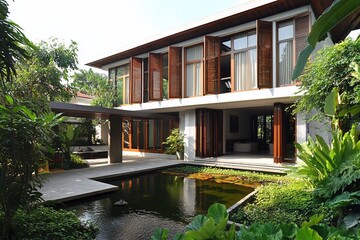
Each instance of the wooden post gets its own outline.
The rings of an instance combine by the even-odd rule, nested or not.
[[[108,152],[108,163],[121,163],[122,161],[122,117],[120,116],[110,116],[109,118],[110,124],[109,129],[110,127],[108,138],[109,151]]]
[[[282,163],[284,159],[284,148],[283,127],[283,104],[281,103],[275,103],[274,106],[274,125],[273,129],[274,133],[273,139],[274,137],[274,162],[277,163]]]

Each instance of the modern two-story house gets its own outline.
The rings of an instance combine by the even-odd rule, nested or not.
[[[108,71],[109,81],[113,82],[117,95],[116,108],[134,111],[144,111],[154,113],[165,113],[175,116],[179,120],[123,118],[122,123],[123,129],[122,146],[124,151],[154,152],[159,153],[163,152],[163,142],[172,128],[177,127],[185,134],[185,160],[213,158],[226,154],[237,152],[250,152],[254,154],[272,154],[275,164],[288,160],[293,161],[295,156],[294,142],[304,142],[308,134],[315,134],[317,130],[314,124],[306,123],[304,114],[291,115],[287,110],[294,101],[300,82],[291,78],[298,54],[306,45],[305,41],[314,21],[333,1],[328,0],[254,0],[194,24],[157,38],[87,64]],[[325,42],[331,44],[344,38],[349,32],[344,24],[335,29]]]

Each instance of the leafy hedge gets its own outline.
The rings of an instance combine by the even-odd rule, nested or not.
[[[315,214],[326,213],[327,218],[332,212],[321,204],[316,204],[314,201],[313,190],[307,187],[303,181],[295,180],[293,182],[286,184],[281,184],[281,185],[273,183],[260,187],[255,199],[254,203],[249,204],[244,207],[245,208],[239,209],[238,213],[232,216],[232,220],[247,224],[256,223],[265,223],[271,221],[277,223],[295,223],[300,224],[308,219]]]
[[[89,222],[82,223],[78,218],[74,212],[62,210],[54,210],[53,208],[40,206],[28,212],[19,209],[15,214],[12,226],[13,228],[12,239],[21,239],[44,240],[59,240],[66,239],[68,240],[95,239],[98,232],[98,230],[96,226]],[[3,215],[0,211],[0,223],[4,222],[2,220]],[[3,226],[0,224],[0,229]]]

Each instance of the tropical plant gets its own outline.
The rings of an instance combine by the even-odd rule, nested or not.
[[[75,73],[73,77],[74,81],[72,85],[73,85],[75,89],[81,92],[94,96],[92,100],[91,104],[95,106],[109,107],[113,107],[116,98],[114,86],[113,82],[108,81],[108,79],[105,74],[96,73],[91,69],[87,70],[81,69],[80,71]]]
[[[216,240],[225,239],[235,239],[235,224],[232,225],[229,230],[226,230],[228,219],[228,214],[225,206],[221,204],[216,203],[211,205],[206,216],[202,215],[198,215],[194,217],[193,221],[186,227],[186,232],[183,234],[176,234],[173,239],[181,240],[182,239],[195,239],[199,240],[212,239]],[[168,230],[166,229],[157,229],[151,239],[154,240],[167,238]]]
[[[66,129],[64,133],[61,133],[61,149],[64,157],[64,161],[65,165],[69,165],[71,161],[71,157],[72,149],[71,149],[73,145],[78,138],[79,134],[79,128],[77,128],[69,124],[67,126],[66,124]]]
[[[237,232],[233,223],[230,228],[226,228],[228,218],[228,214],[224,205],[216,203],[209,208],[207,216],[199,215],[194,217],[193,221],[187,226],[185,233],[179,233],[174,236],[173,240],[207,240],[211,239],[215,240],[219,239],[226,240],[293,240],[345,240],[358,239],[360,235],[358,231],[354,230],[346,230],[339,228],[335,228],[325,224],[321,224],[323,217],[322,215],[313,215],[308,222],[304,222],[300,225],[292,223],[283,223],[277,224],[270,221],[262,224],[255,223],[248,227],[244,226],[239,227],[241,228]],[[150,240],[167,240],[168,229],[157,229],[152,236]]]
[[[8,19],[9,11],[8,7],[8,3],[4,0],[0,0],[0,73],[1,87],[5,93],[5,82],[11,80],[12,76],[16,75],[16,70],[15,66],[17,61],[30,57],[27,51],[27,47],[32,47],[32,44],[26,37],[23,33],[21,28],[15,23]]]
[[[347,159],[340,167],[335,170],[326,178],[318,183],[314,193],[315,199],[320,202],[325,202],[328,206],[339,209],[341,214],[339,214],[337,222],[343,225],[347,228],[353,227],[358,225],[360,221],[360,189],[359,185],[360,181],[360,151]]]
[[[343,20],[348,16],[357,12],[360,8],[360,2],[357,0],[335,0],[331,6],[325,10],[319,18],[315,21],[313,25],[310,33],[307,39],[308,46],[300,53],[295,69],[293,73],[293,79],[297,79],[302,72],[309,57],[314,50],[317,43],[323,41],[327,37],[327,33],[335,27]]]
[[[40,105],[47,106],[49,101],[68,101],[74,94],[69,84],[70,78],[70,72],[77,68],[77,44],[72,41],[68,46],[54,38],[52,38],[47,42],[42,41],[33,48],[27,48],[30,58],[18,62],[16,66],[17,76],[11,83],[7,84],[7,90],[15,97],[22,99],[30,99],[37,100],[36,103],[32,102],[31,104],[35,104],[34,110]],[[31,103],[23,102],[28,105]]]
[[[34,209],[30,213],[21,209],[16,212],[13,223],[14,229],[13,239],[21,239],[44,240],[58,240],[65,239],[69,240],[88,239],[95,239],[99,229],[91,222],[81,222],[77,217],[75,212],[62,210],[58,210],[48,207],[39,206]]]
[[[48,146],[54,136],[53,127],[59,123],[59,116],[52,113],[45,113],[41,115],[37,115],[26,107],[18,103],[14,98],[7,96],[5,105],[0,105],[0,206],[4,213],[4,227],[1,236],[8,236],[10,233],[12,219],[16,211],[20,206],[29,207],[32,202],[40,196],[37,190],[40,184],[40,180],[38,176],[38,171],[41,164],[47,160],[47,156],[50,150]]]
[[[166,147],[166,153],[168,154],[183,153],[184,151],[184,134],[180,132],[180,129],[176,128],[174,130],[173,128],[170,134],[166,139],[166,141],[161,144],[164,144]]]
[[[339,94],[337,88],[334,88],[332,92],[325,98],[324,111],[332,120],[332,141],[330,147],[322,137],[317,135],[314,141],[310,136],[306,143],[296,145],[298,152],[297,156],[304,162],[298,167],[293,168],[293,174],[308,178],[310,182],[315,184],[324,179],[332,172],[337,169],[354,154],[360,152],[360,142],[358,138],[359,133],[356,129],[357,126],[354,124],[349,131],[343,134],[340,127],[338,107],[341,102],[339,100]]]
[[[349,39],[335,45],[327,47],[325,49],[318,51],[314,60],[308,64],[303,74],[300,78],[302,83],[298,92],[303,95],[295,100],[295,104],[294,113],[303,112],[308,113],[315,109],[318,111],[312,118],[316,120],[325,121],[329,119],[329,115],[325,114],[325,100],[332,92],[335,87],[338,91],[341,104],[336,107],[338,112],[360,103],[360,82],[357,78],[353,67],[360,63],[360,38],[355,40]],[[347,131],[351,125],[351,122],[348,115],[339,116],[338,116],[342,123],[340,126],[344,131]]]
[[[308,142],[301,144],[296,144],[298,151],[297,156],[303,161],[300,165],[292,170],[292,174],[309,179],[311,183],[315,183],[315,184],[329,176],[329,174],[340,167],[343,163],[347,161],[350,156],[360,151],[360,143],[358,139],[358,133],[354,124],[352,129],[343,135],[341,131],[333,131],[332,137],[333,139],[330,147],[321,136],[317,136],[315,141],[309,137]]]

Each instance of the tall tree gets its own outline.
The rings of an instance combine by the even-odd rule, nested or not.
[[[50,141],[53,135],[52,126],[56,125],[59,117],[51,113],[42,113],[38,115],[28,108],[23,105],[24,102],[33,102],[30,105],[36,109],[36,99],[30,98],[21,98],[17,99],[11,96],[19,89],[23,87],[18,81],[16,77],[18,70],[17,65],[19,61],[23,62],[30,61],[30,51],[35,50],[30,42],[25,36],[18,25],[8,19],[9,11],[7,1],[0,0],[0,99],[0,204],[0,208],[3,213],[1,227],[0,239],[12,239],[11,229],[13,217],[17,209],[21,206],[26,208],[38,195],[34,183],[38,183],[37,175],[40,161],[45,160],[45,156],[48,151]]]
[[[15,96],[22,99],[31,98],[39,100],[46,103],[49,101],[68,101],[73,96],[73,92],[70,86],[70,75],[73,70],[77,69],[77,44],[73,40],[68,46],[54,38],[52,38],[47,42],[42,41],[33,48],[27,48],[30,58],[19,61],[16,66],[17,76],[8,87],[9,91]]]
[[[334,88],[338,89],[342,103],[341,108],[348,108],[356,104],[360,104],[360,83],[352,73],[354,72],[354,63],[360,64],[360,38],[355,39],[357,40],[348,39],[338,44],[331,46],[319,51],[313,61],[309,64],[307,66],[304,72],[300,77],[302,84],[299,89],[303,94],[295,103],[296,107],[294,112],[309,112],[313,109],[317,109],[317,114],[313,117],[318,120],[327,116],[324,114],[325,98],[332,92]],[[342,118],[344,130],[351,126],[350,125],[346,118]]]
[[[109,107],[113,107],[115,100],[115,92],[113,84],[107,78],[105,74],[96,73],[91,69],[87,70],[81,69],[80,71],[75,73],[73,77],[74,80],[73,83],[74,88],[79,91],[89,95],[94,96],[91,104],[95,106]]]
[[[12,76],[16,74],[15,66],[17,61],[23,59],[28,58],[27,48],[32,46],[31,42],[26,38],[21,29],[17,24],[8,19],[9,11],[7,2],[4,0],[0,0],[0,74],[1,86],[4,90],[5,82],[10,80]]]

